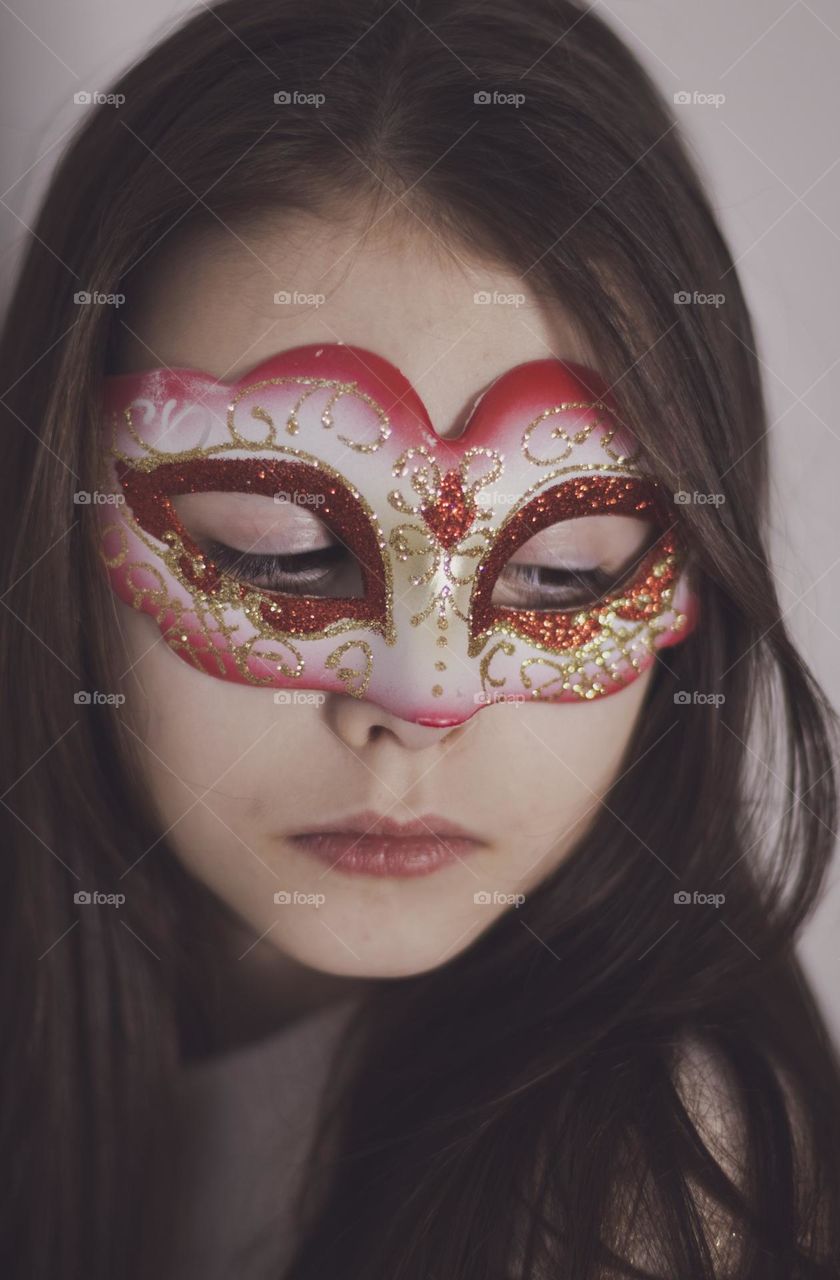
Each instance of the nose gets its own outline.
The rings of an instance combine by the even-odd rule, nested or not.
[[[389,737],[408,750],[420,751],[439,742],[450,742],[465,732],[470,722],[442,715],[422,722],[406,719],[381,707],[369,700],[361,700],[348,695],[334,694],[328,696],[326,712],[333,729],[348,747],[359,750],[381,738]]]
[[[465,623],[455,610],[446,610],[444,603],[452,588],[443,569],[439,569],[430,582],[407,591],[395,599],[394,612],[397,639],[395,644],[381,647],[375,658],[372,678],[366,688],[366,698],[383,709],[380,714],[388,727],[406,734],[405,725],[413,726],[410,736],[422,744],[465,723],[482,705],[477,693],[481,688],[478,665],[466,656],[468,636]]]

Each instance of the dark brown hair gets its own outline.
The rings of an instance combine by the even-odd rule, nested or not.
[[[186,1038],[200,1033],[201,982],[182,952],[218,927],[216,915],[167,847],[131,766],[135,745],[114,708],[74,707],[75,690],[116,688],[113,617],[89,508],[73,505],[74,491],[96,488],[100,378],[111,367],[120,327],[111,307],[73,307],[76,291],[127,292],[171,230],[202,220],[234,225],[261,209],[322,209],[337,217],[349,202],[402,200],[438,234],[513,267],[573,314],[665,489],[723,494],[722,503],[675,505],[675,517],[691,548],[702,617],[695,635],[663,656],[619,776],[578,847],[518,912],[509,912],[453,961],[426,975],[381,983],[353,1030],[362,1064],[337,1095],[335,1176],[292,1269],[292,1280],[466,1280],[652,1274],[701,1280],[721,1274],[712,1239],[714,1208],[742,1237],[729,1273],[741,1280],[836,1276],[840,1249],[840,1089],[836,1057],[792,950],[796,931],[815,901],[832,847],[836,810],[832,714],[784,629],[765,543],[766,425],[753,330],[729,252],[663,98],[605,23],[569,0],[230,0],[192,16],[114,85],[125,104],[95,108],[60,162],[30,241],[2,339],[3,687],[4,697],[2,1049],[7,1083],[0,1124],[6,1181],[0,1218],[1,1273],[39,1280],[102,1280],[141,1274],[136,1260],[154,1121]],[[743,1176],[729,1177],[676,1086],[681,1048],[692,1035],[709,1047],[727,1081]],[[121,914],[79,910],[72,895],[91,884],[116,891],[130,866],[132,891]],[[725,911],[677,911],[675,890],[726,891]],[[723,308],[674,305],[681,290],[726,294]],[[323,106],[274,105],[275,92],[324,92]],[[674,706],[679,691],[715,692],[726,700]],[[495,91],[525,95],[520,105],[475,101]]]

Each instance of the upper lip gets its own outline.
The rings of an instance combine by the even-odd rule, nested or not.
[[[299,835],[326,833],[348,833],[392,837],[414,837],[431,835],[446,838],[463,838],[483,843],[482,838],[458,824],[433,813],[423,814],[408,822],[402,823],[368,809],[330,822],[310,826],[295,833]]]

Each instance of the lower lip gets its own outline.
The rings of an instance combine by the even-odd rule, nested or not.
[[[295,845],[328,864],[330,869],[351,874],[388,877],[416,877],[430,874],[475,852],[481,847],[480,842],[461,837],[437,838],[433,836],[401,837],[374,836],[348,832],[330,832],[292,836]]]

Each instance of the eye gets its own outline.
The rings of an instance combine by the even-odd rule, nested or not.
[[[493,607],[531,611],[578,611],[590,608],[632,580],[637,568],[662,531],[654,521],[632,516],[604,514],[562,520],[539,531],[512,554],[496,577],[490,601]]]
[[[357,625],[392,638],[392,593],[373,514],[361,495],[354,492],[337,472],[304,461],[256,457],[241,458],[198,458],[165,462],[147,470],[120,459],[115,466],[133,520],[147,534],[176,550],[168,559],[169,567],[189,593],[200,593],[199,608],[205,608],[204,597],[224,608],[237,608],[246,601],[259,625],[281,634],[325,635]]]
[[[365,594],[363,576],[357,558],[315,513],[314,502],[318,495],[306,495],[311,501],[309,505],[295,499],[236,492],[205,492],[173,496],[171,500],[181,524],[220,571],[247,585],[278,594],[303,597],[360,598]]]
[[[597,607],[603,600],[614,600],[618,614],[629,621],[653,615],[673,583],[677,562],[675,539],[670,536],[669,511],[655,482],[641,476],[584,475],[565,480],[535,496],[506,520],[477,570],[470,611],[471,638],[478,652],[485,636],[495,630],[510,630],[543,648],[561,652],[586,642],[600,626]]]

